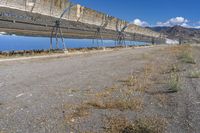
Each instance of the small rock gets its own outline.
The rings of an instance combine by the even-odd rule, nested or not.
[[[20,93],[22,94],[18,94],[16,97],[16,98],[20,97],[24,95],[24,93]]]
[[[72,117],[71,122],[75,122],[75,119],[73,118]]]

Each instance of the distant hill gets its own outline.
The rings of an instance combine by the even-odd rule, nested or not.
[[[191,28],[187,28],[180,26],[176,26],[172,27],[146,27],[154,31],[162,33],[168,36],[168,38],[173,39],[178,39],[176,40],[180,39],[184,42],[186,43],[190,42],[191,43],[200,43],[200,29]]]

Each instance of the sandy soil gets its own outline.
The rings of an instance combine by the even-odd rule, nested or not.
[[[182,62],[178,57],[181,52],[181,48],[173,46],[156,46],[148,48],[130,48],[111,51],[100,53],[94,53],[70,56],[71,57],[58,57],[0,62],[0,133],[40,133],[101,132],[118,132],[131,133],[132,128],[129,132],[126,128],[137,120],[145,118],[145,129],[148,128],[147,133],[157,132],[176,133],[198,133],[200,129],[200,85],[199,78],[192,78],[188,76],[191,70],[200,69],[200,58],[199,47],[193,47],[192,53],[195,59],[196,64]],[[169,83],[171,79],[172,75],[179,75],[177,83],[181,85],[177,92],[171,92]],[[150,124],[154,124],[154,128],[148,129]]]

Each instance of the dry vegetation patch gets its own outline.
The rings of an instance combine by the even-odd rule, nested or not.
[[[79,118],[84,117],[89,115],[90,114],[89,110],[90,112],[90,108],[87,106],[81,105],[83,106],[80,106],[76,108],[75,109],[72,115],[73,118]]]
[[[196,61],[195,61],[191,52],[192,51],[184,51],[180,54],[179,58],[182,62],[192,64],[196,64]]]
[[[68,113],[64,111],[63,110],[64,117],[64,121],[67,123],[74,121],[77,119],[83,118],[89,116],[91,113],[91,111],[89,107],[82,103],[82,104],[75,105],[69,104],[65,104],[64,106],[64,110],[69,111],[71,112],[69,113]]]
[[[188,45],[183,45],[179,46],[175,46],[170,48],[170,52],[176,56],[177,57],[179,57],[177,58],[183,62],[183,63],[196,64],[196,62],[193,56],[192,51],[192,46]]]
[[[166,57],[164,58],[158,58],[151,56],[151,62],[145,64],[143,69],[138,73],[133,73],[125,80],[120,80],[120,85],[115,85],[111,87],[106,88],[98,92],[88,92],[92,94],[90,94],[88,100],[83,102],[81,106],[76,108],[73,113],[71,118],[80,118],[88,116],[96,110],[103,111],[111,113],[116,111],[116,110],[124,113],[124,111],[129,111],[135,114],[142,114],[143,110],[145,106],[143,105],[151,104],[151,102],[154,102],[151,107],[157,108],[157,106],[161,107],[168,106],[169,95],[167,94],[170,92],[178,92],[181,88],[181,78],[180,74],[183,70],[181,68],[181,63],[177,60],[186,61],[192,63],[192,60],[188,58],[191,57],[191,46],[172,46],[174,47],[169,47],[162,51]],[[157,116],[145,117],[135,120],[131,120],[127,119],[124,115],[120,116],[115,116],[115,113],[114,116],[109,115],[107,116],[103,116],[104,122],[104,126],[105,132],[110,133],[163,133],[167,124],[167,120],[163,118]],[[196,72],[191,73],[192,77],[198,77],[200,73]],[[145,97],[154,100],[145,101]],[[187,55],[182,51],[186,51],[190,54]]]
[[[87,103],[88,105],[98,109],[117,109],[121,111],[128,110],[138,111],[142,110],[143,106],[144,102],[143,104],[143,99],[138,97],[128,97],[118,98],[114,97],[116,98],[111,98],[108,100],[97,100],[91,101]]]
[[[172,92],[178,92],[180,89],[181,85],[180,80],[180,76],[177,74],[176,73],[172,73],[170,76],[169,83],[168,82],[169,87],[169,90]]]
[[[136,75],[137,74],[131,74],[126,80],[122,80],[124,84],[127,88],[125,89],[132,93],[139,92],[143,92],[143,93],[147,91],[151,86],[152,84],[153,86],[155,79],[156,81],[156,77],[158,73],[156,72],[157,66],[153,63],[149,63],[145,64],[145,65],[143,69],[140,73]]]
[[[106,88],[99,92],[95,93],[96,98],[101,98],[111,96],[113,92],[117,90],[118,88],[115,86],[110,87]]]
[[[165,127],[167,123],[166,119],[158,117],[159,116],[151,117],[143,117],[137,120],[132,121],[127,119],[127,118],[120,116],[115,116],[113,117],[106,117],[105,122],[105,129],[106,133],[163,133],[165,129]]]
[[[192,78],[200,78],[200,70],[194,70],[190,71],[189,77]]]

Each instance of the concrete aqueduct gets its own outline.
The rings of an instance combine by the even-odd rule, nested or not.
[[[82,6],[78,4],[74,4],[66,0],[0,0],[0,31],[5,32],[9,34],[13,34],[31,36],[51,36],[52,31],[55,25],[56,21],[60,19],[59,27],[62,29],[62,33],[63,37],[74,38],[81,38],[96,39],[101,38],[105,39],[122,40],[131,40],[147,42],[164,43],[165,41],[165,36],[161,34],[142,27],[131,24],[125,21],[91,9]],[[63,11],[68,8],[68,10],[63,14],[62,18],[60,18]]]

